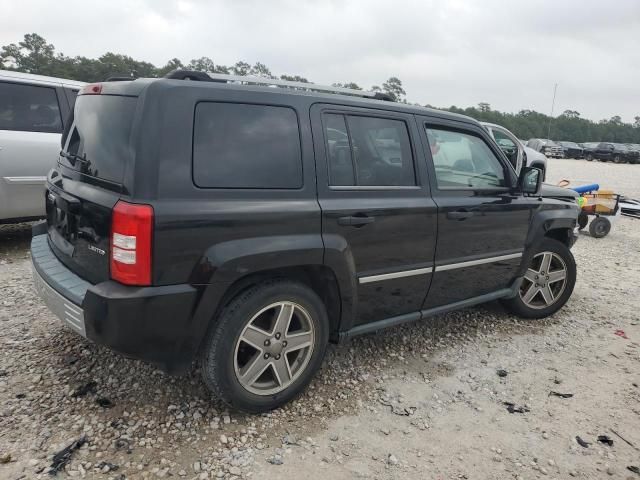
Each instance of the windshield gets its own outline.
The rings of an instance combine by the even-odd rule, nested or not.
[[[66,147],[62,153],[60,162],[66,166],[79,171],[84,174],[117,183],[123,182],[125,168],[132,155],[130,140],[131,131],[137,98],[130,97],[103,95],[80,95],[76,101],[73,116],[73,123],[66,139]]]

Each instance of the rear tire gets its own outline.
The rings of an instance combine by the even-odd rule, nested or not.
[[[565,305],[572,293],[576,282],[576,265],[573,255],[566,245],[557,240],[549,238],[544,238],[536,250],[531,260],[516,297],[503,300],[503,305],[511,312],[521,317],[535,319],[548,317],[556,312]]]
[[[615,155],[613,158],[613,162],[617,164],[622,163],[622,159],[621,159],[620,155]]]
[[[241,293],[225,306],[208,335],[202,352],[201,365],[203,380],[211,392],[231,407],[253,413],[265,412],[282,406],[298,395],[308,384],[321,365],[329,338],[329,321],[324,304],[315,292],[303,284],[285,280],[273,280],[256,285]]]
[[[586,160],[590,162],[593,161],[593,156],[591,154],[587,154],[585,158],[586,158]]]
[[[602,217],[595,217],[591,222],[589,226],[589,232],[592,237],[597,238],[602,238],[608,235],[611,229],[611,223],[608,218]]]

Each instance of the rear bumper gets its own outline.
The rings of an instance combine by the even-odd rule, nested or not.
[[[152,363],[168,372],[180,372],[188,368],[199,346],[200,339],[192,325],[197,293],[196,288],[186,284],[154,287],[129,287],[110,280],[94,285],[77,276],[57,259],[49,246],[46,234],[34,236],[31,244],[34,281],[36,289],[48,307],[68,326],[78,333],[95,342],[108,347],[125,355]]]

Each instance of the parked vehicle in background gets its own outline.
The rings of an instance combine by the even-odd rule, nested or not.
[[[635,163],[639,161],[639,153],[631,150],[625,145],[608,142],[600,142],[596,148],[587,152],[586,157],[588,161],[595,159],[603,161],[611,161],[615,163]]]
[[[599,144],[599,142],[582,142],[584,143],[578,144],[583,148],[583,152],[584,158],[588,161],[592,161],[594,158],[594,154]]]
[[[579,211],[574,191],[541,183],[541,170],[524,166],[519,176],[484,127],[469,117],[390,101],[384,94],[263,78],[174,71],[167,78],[90,84],[80,92],[58,162],[47,178],[47,221],[35,226],[31,249],[35,286],[51,310],[76,332],[124,354],[146,360],[175,373],[185,372],[198,359],[205,384],[219,399],[236,408],[257,412],[278,408],[302,391],[320,366],[328,343],[499,298],[511,311],[526,318],[543,318],[559,310],[572,294],[577,270],[571,251]]]
[[[527,142],[527,146],[543,154],[547,157],[558,158],[564,158],[564,148],[551,140],[547,139],[531,139]]]
[[[62,132],[66,125],[66,120],[74,104],[77,92],[84,84],[79,82],[17,72],[0,70],[0,223],[10,223],[44,217],[44,187],[47,173],[56,163],[61,146],[60,141]]]
[[[584,155],[584,149],[578,144],[574,142],[566,141],[559,141],[557,142],[563,149],[565,158],[581,159]]]
[[[502,126],[486,122],[480,122],[487,130],[498,144],[510,161],[518,174],[523,166],[527,166],[541,169],[543,173],[543,179],[546,179],[547,163],[547,158],[543,155],[528,147],[511,132]]]

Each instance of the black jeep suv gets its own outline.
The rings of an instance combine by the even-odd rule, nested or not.
[[[578,212],[575,196],[570,190],[541,185],[539,169],[524,167],[519,179],[501,149],[477,121],[463,116],[392,102],[379,94],[290,82],[176,71],[168,78],[88,84],[79,94],[70,128],[64,133],[58,165],[49,173],[45,194],[47,221],[34,228],[31,250],[36,288],[52,311],[79,334],[128,356],[151,362],[171,373],[185,372],[197,360],[208,388],[229,405],[252,412],[270,410],[290,400],[304,388],[321,364],[327,343],[499,298],[513,313],[530,318],[546,317],[563,306],[573,291],[577,271],[571,251]]]

